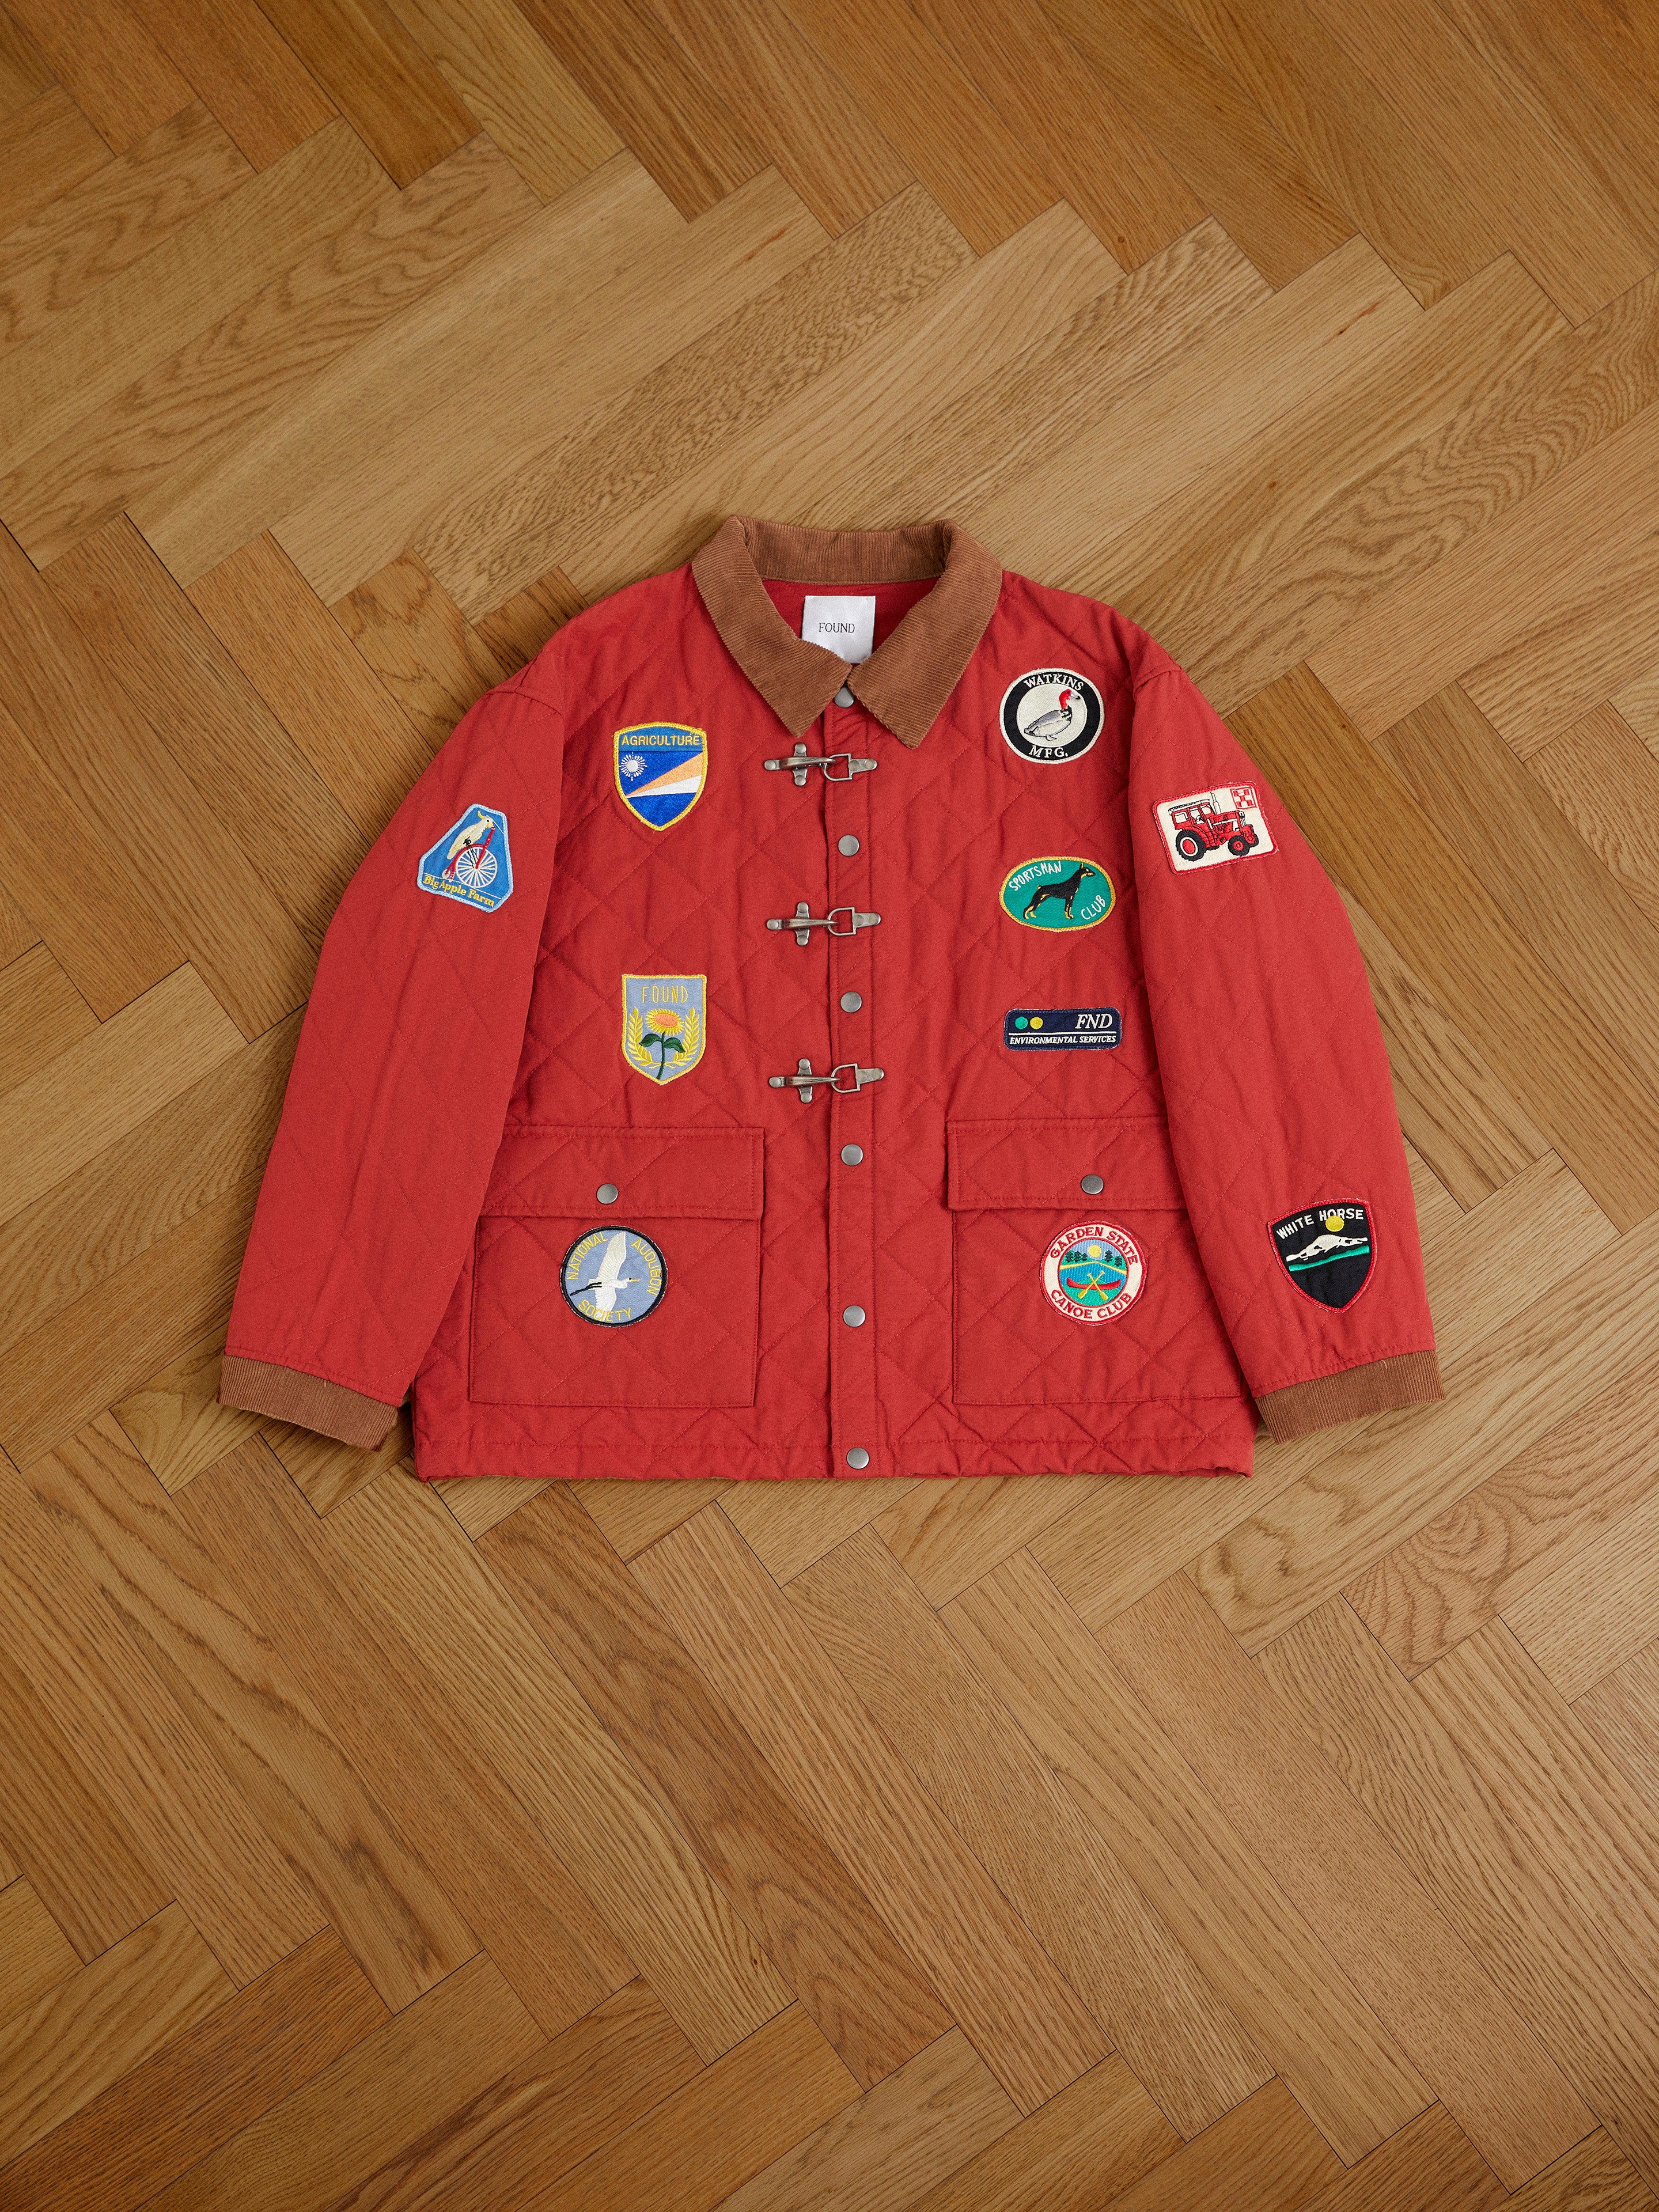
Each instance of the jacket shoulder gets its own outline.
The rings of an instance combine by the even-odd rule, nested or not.
[[[665,623],[678,623],[693,604],[701,605],[689,563],[618,588],[565,621],[527,665],[508,681],[535,695],[559,701],[589,690],[597,674],[614,677],[619,666],[659,646]]]
[[[1091,597],[1051,586],[1012,571],[1004,572],[1004,607],[1015,621],[1058,633],[1093,660],[1106,684],[1134,690],[1152,677],[1178,671],[1178,664],[1143,628],[1109,604]]]

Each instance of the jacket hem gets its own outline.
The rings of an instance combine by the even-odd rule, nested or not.
[[[1323,1428],[1373,1414],[1442,1401],[1445,1395],[1435,1351],[1425,1350],[1394,1356],[1266,1393],[1256,1402],[1274,1442],[1288,1442]]]
[[[218,1399],[219,1403],[280,1419],[363,1449],[374,1449],[382,1443],[396,1420],[398,1407],[313,1375],[279,1364],[227,1354],[222,1360]]]

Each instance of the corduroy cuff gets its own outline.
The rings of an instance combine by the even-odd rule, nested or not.
[[[1435,1352],[1425,1351],[1395,1356],[1259,1395],[1256,1403],[1274,1441],[1284,1443],[1326,1427],[1385,1411],[1440,1401],[1445,1395]]]
[[[397,1407],[315,1376],[278,1364],[228,1355],[222,1360],[218,1402],[299,1425],[361,1449],[374,1449],[382,1442],[396,1420]]]

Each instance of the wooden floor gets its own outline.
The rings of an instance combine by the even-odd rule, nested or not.
[[[4,0],[0,40],[0,2196],[4,2212],[848,2212],[1652,2211],[1659,2154],[1659,16],[1638,0]],[[1254,1480],[419,1486],[403,1428],[373,1457],[214,1405],[228,1303],[321,931],[365,847],[461,712],[586,601],[680,559],[728,512],[873,526],[953,514],[1016,568],[1126,607],[1187,664],[1262,765],[1348,896],[1387,1031],[1416,1178],[1448,1401],[1262,1452]]]

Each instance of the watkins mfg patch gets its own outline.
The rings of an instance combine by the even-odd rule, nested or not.
[[[579,1316],[595,1324],[622,1326],[641,1321],[658,1306],[665,1288],[665,1266],[661,1251],[650,1239],[630,1229],[606,1227],[592,1229],[571,1245],[565,1256],[560,1281],[567,1302]]]
[[[1121,1042],[1121,1010],[1112,1006],[1091,1007],[1013,1009],[1005,1015],[1004,1044],[1012,1050],[1114,1048]]]
[[[1373,1262],[1373,1245],[1367,1208],[1356,1201],[1341,1201],[1322,1204],[1268,1224],[1277,1255],[1295,1287],[1315,1303],[1339,1310],[1352,1302],[1369,1279]]]
[[[1077,672],[1060,668],[1031,671],[1017,678],[1002,697],[1000,715],[1001,732],[1008,746],[1023,758],[1045,764],[1058,764],[1074,760],[1090,750],[1099,736],[1103,720],[1102,696],[1094,684]]]
[[[1267,854],[1275,850],[1274,842],[1254,786],[1239,783],[1158,803],[1154,811],[1166,853],[1177,874]]]
[[[1042,1284],[1050,1304],[1068,1319],[1088,1326],[1118,1319],[1139,1298],[1145,1282],[1145,1263],[1139,1247],[1126,1231],[1109,1222],[1078,1224],[1060,1233],[1048,1248],[1042,1261]]]
[[[507,819],[502,811],[482,805],[471,806],[422,857],[417,866],[417,888],[438,896],[453,899],[485,912],[494,912],[512,894],[513,878]]]
[[[617,787],[628,811],[653,830],[664,830],[683,818],[702,794],[708,773],[708,738],[703,730],[665,720],[633,726],[614,732],[614,771]]]
[[[1115,891],[1109,877],[1100,866],[1073,856],[1050,856],[1032,859],[1018,866],[1005,878],[1000,892],[1001,908],[1013,919],[1032,927],[1059,932],[1091,927],[1105,919],[1114,905]]]
[[[629,1066],[662,1084],[689,1073],[702,1057],[706,1039],[706,981],[703,975],[640,975],[623,974],[622,1050]]]

